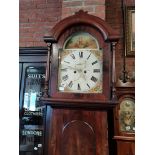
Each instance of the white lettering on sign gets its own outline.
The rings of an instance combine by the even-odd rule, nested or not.
[[[45,74],[28,74],[28,78],[37,79],[45,79]]]
[[[26,111],[25,110],[24,115],[29,116],[33,116],[31,115],[36,116],[42,116],[44,114],[42,112],[38,111]]]
[[[23,136],[30,135],[38,136],[42,136],[42,131],[30,130],[22,130],[22,134]]]

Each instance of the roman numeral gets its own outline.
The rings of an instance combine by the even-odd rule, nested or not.
[[[73,85],[73,81],[70,81],[71,82],[67,85],[71,88]]]
[[[98,79],[96,77],[92,76],[91,79],[93,82],[97,82]]]
[[[79,52],[79,57],[82,58],[83,58],[83,52]]]
[[[69,64],[71,62],[65,61],[64,62]]]
[[[97,63],[99,62],[97,60],[93,62],[92,65],[96,64]]]
[[[67,70],[67,68],[62,68],[61,71],[66,72]]]
[[[75,59],[75,58],[74,54],[69,55],[74,59]]]
[[[80,84],[78,82],[78,88],[76,89],[81,90]]]
[[[68,75],[66,75],[61,78],[65,81],[68,79]]]
[[[87,83],[88,88],[90,88],[89,84]]]
[[[93,72],[95,73],[99,73],[100,71],[100,69],[94,69]]]
[[[90,54],[87,58],[87,60],[90,58],[91,54],[90,52]]]

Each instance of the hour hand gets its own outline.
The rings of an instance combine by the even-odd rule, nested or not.
[[[78,70],[76,68],[71,66],[65,65],[66,67],[74,70]]]

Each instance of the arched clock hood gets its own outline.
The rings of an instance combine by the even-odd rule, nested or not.
[[[111,102],[117,101],[115,85],[116,81],[115,70],[115,53],[116,49],[115,47],[119,39],[119,33],[110,26],[107,22],[100,18],[93,15],[91,15],[86,12],[82,10],[79,10],[81,11],[75,13],[75,14],[64,19],[57,23],[52,29],[49,35],[50,36],[44,36],[44,40],[47,44],[48,48],[48,56],[47,61],[46,74],[44,94],[44,100],[50,100],[55,98],[56,99],[61,102],[64,98],[65,99],[69,102],[73,100],[76,102],[85,102],[84,100],[91,103],[92,101],[95,103],[105,102],[107,103],[113,101]],[[104,87],[104,91],[100,94],[90,94],[74,93],[70,94],[66,93],[60,93],[58,90],[58,81],[59,75],[58,77],[59,63],[59,51],[63,49],[64,44],[68,38],[74,34],[81,32],[86,32],[90,34],[94,37],[95,37],[97,41],[99,44],[99,50],[103,50],[104,51],[103,70],[103,75],[104,77],[102,81],[102,87]]]

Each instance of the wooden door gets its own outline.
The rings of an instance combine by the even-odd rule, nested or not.
[[[108,155],[108,135],[107,116],[107,112],[103,111],[96,111],[82,110],[56,109],[52,109],[52,107],[51,106],[47,106],[47,120],[46,124],[50,124],[50,126],[46,125],[48,127],[46,131],[47,136],[46,143],[48,147],[45,151],[45,155],[100,155]]]

